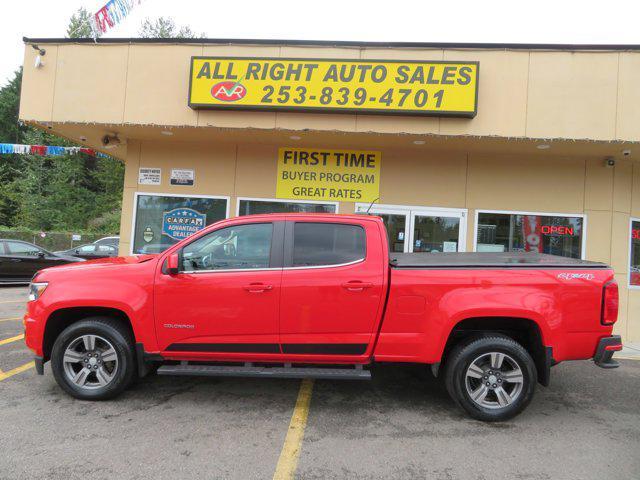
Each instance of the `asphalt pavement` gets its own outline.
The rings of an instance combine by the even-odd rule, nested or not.
[[[47,364],[43,378],[36,375],[21,336],[26,288],[0,288],[0,479],[172,479],[267,479],[276,478],[323,479],[502,479],[541,480],[640,479],[640,360],[622,360],[619,370],[601,370],[588,361],[563,363],[553,369],[551,387],[539,387],[531,405],[522,415],[506,423],[486,424],[468,418],[449,399],[442,385],[424,368],[388,366],[375,368],[372,382],[330,381],[309,382],[301,389],[301,381],[270,379],[219,379],[148,376],[115,400],[104,402],[84,402],[70,398],[56,385]]]

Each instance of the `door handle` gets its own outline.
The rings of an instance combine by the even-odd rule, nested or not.
[[[252,293],[260,293],[271,290],[274,287],[271,285],[259,283],[251,283],[253,284],[245,285],[243,288],[249,292]]]
[[[355,291],[353,292],[362,291],[367,288],[371,288],[374,286],[373,283],[356,281],[352,281],[350,282],[344,283],[343,282],[342,287],[350,291]]]

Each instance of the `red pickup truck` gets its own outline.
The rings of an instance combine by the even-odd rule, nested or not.
[[[224,219],[158,254],[99,260],[46,269],[35,275],[30,287],[30,299],[24,320],[27,346],[35,352],[37,373],[42,374],[44,362],[50,360],[55,379],[66,392],[80,399],[108,399],[120,393],[136,378],[156,369],[162,375],[231,376],[344,379],[369,379],[373,363],[398,362],[429,365],[434,374],[443,378],[450,396],[473,417],[487,421],[508,419],[522,411],[532,399],[536,382],[548,386],[551,366],[565,360],[592,359],[602,368],[616,367],[612,352],[622,349],[620,336],[612,336],[612,326],[617,319],[618,291],[612,270],[605,264],[532,253],[446,253],[390,254],[385,226],[379,217],[357,215],[273,214]]]

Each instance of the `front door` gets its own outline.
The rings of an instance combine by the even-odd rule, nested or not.
[[[311,361],[321,361],[330,357],[343,356],[355,357],[367,354],[373,337],[373,333],[380,317],[383,304],[384,277],[387,267],[379,249],[381,233],[376,222],[364,222],[365,226],[349,224],[348,219],[337,219],[332,223],[315,223],[311,219],[287,221],[282,292],[280,327],[282,352],[286,355],[304,355]]]
[[[374,205],[369,210],[369,205],[357,205],[356,213],[365,213],[367,209],[370,213],[381,217],[387,230],[389,245],[391,253],[424,252],[436,253],[443,252],[466,252],[466,211],[455,209]]]
[[[9,264],[9,277],[16,279],[30,279],[39,270],[51,266],[46,258],[47,252],[32,244],[16,240],[7,240],[5,242]]]
[[[160,350],[167,352],[188,352],[196,358],[259,354],[279,354],[278,335],[278,321],[282,271],[281,267],[284,221],[226,226],[200,237],[180,250],[180,272],[174,275],[158,272],[154,291],[156,332]]]

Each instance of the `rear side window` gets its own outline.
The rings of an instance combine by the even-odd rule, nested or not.
[[[292,267],[335,265],[348,263],[364,259],[366,252],[366,239],[364,229],[360,226],[343,224],[299,222],[294,224],[293,255]]]

